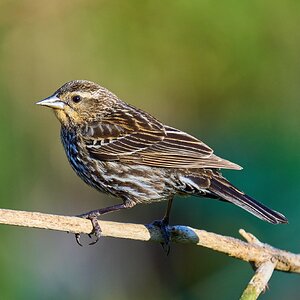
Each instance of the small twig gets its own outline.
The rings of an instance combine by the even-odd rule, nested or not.
[[[252,234],[247,232],[243,229],[240,229],[239,232],[242,237],[249,243],[250,243],[258,245],[263,246],[263,243],[260,242],[259,239],[258,239]]]
[[[261,266],[257,269],[255,274],[244,291],[240,299],[241,300],[254,300],[258,298],[259,296],[267,287],[268,282],[270,279],[276,266],[277,260],[274,258],[270,258],[270,259],[260,265]]]
[[[272,257],[276,257],[276,261],[274,269],[282,271],[300,273],[300,255],[278,249],[266,244],[249,243],[230,237],[220,235],[202,230],[195,229],[185,226],[170,226],[169,228],[173,242],[182,243],[188,243],[209,248],[216,251],[222,252],[228,255],[248,262],[253,262],[257,267]],[[92,229],[91,221],[76,217],[63,216],[40,213],[0,209],[0,224],[15,225],[19,226],[37,228],[55,230],[76,233],[91,233]],[[103,236],[109,237],[131,239],[143,241],[151,241],[162,242],[163,240],[159,230],[154,225],[146,225],[101,221],[99,221]]]
[[[241,296],[240,300],[254,300],[258,298],[260,294],[268,288],[268,282],[272,275],[278,261],[275,256],[273,256],[268,258],[265,262],[261,263],[254,263],[254,269],[257,268],[255,273]],[[253,244],[264,247],[264,244],[256,238],[253,234],[249,233],[242,229],[240,229],[239,232],[244,238],[248,243]]]

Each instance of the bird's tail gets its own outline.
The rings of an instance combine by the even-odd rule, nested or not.
[[[269,208],[250,197],[239,190],[223,177],[219,173],[213,172],[209,177],[208,184],[205,188],[205,190],[202,188],[197,191],[199,191],[198,195],[205,194],[206,197],[216,198],[227,201],[234,204],[238,206],[259,218],[270,223],[276,224],[283,223],[289,223],[286,217],[280,213]],[[192,180],[194,188],[198,185],[198,187],[203,187],[203,177],[189,177],[190,183]]]
[[[287,223],[288,221],[286,217],[280,213],[269,208],[255,200],[249,196],[240,191],[224,178],[220,176],[210,178],[211,182],[209,190],[214,194],[244,209],[250,213],[261,219],[270,223],[276,224],[283,223]]]

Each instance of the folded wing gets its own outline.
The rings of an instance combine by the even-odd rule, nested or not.
[[[84,141],[89,152],[92,157],[104,161],[118,161],[126,163],[147,165],[149,166],[167,168],[214,168],[241,169],[241,167],[231,162],[214,155],[212,149],[204,143],[196,138],[188,134],[176,129],[162,124],[152,116],[140,110],[127,108],[107,115],[101,122],[95,122],[85,127],[83,131]]]

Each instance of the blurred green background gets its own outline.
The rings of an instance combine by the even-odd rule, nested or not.
[[[199,198],[177,198],[173,209],[171,223],[188,225],[227,235],[238,236],[238,228],[244,228],[262,240],[275,246],[298,252],[300,240],[299,136],[300,20],[300,1],[176,1],[91,1],[87,0],[59,1],[0,1],[0,6],[0,166],[0,207],[72,215],[117,203],[115,199],[100,194],[85,185],[73,172],[69,166],[59,139],[59,123],[50,111],[34,105],[35,102],[50,95],[65,82],[74,79],[88,79],[99,83],[116,93],[120,98],[149,112],[166,123],[184,130],[202,139],[216,150],[216,154],[236,162],[244,167],[243,171],[224,171],[225,175],[242,189],[288,217],[290,224],[274,226],[263,222],[233,205]],[[94,247],[77,247],[73,235],[55,232],[1,226],[0,273],[0,299],[214,299],[237,299],[253,273],[250,265],[209,250],[187,245],[173,245],[168,258],[158,244],[104,238]],[[299,276],[276,272],[271,279],[270,288],[260,299],[299,299]],[[104,218],[111,220],[147,223],[162,216],[167,203],[140,206],[126,212],[115,213]]]

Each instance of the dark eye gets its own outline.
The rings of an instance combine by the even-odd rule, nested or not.
[[[76,95],[72,97],[72,101],[75,103],[79,103],[82,99],[79,95]]]

